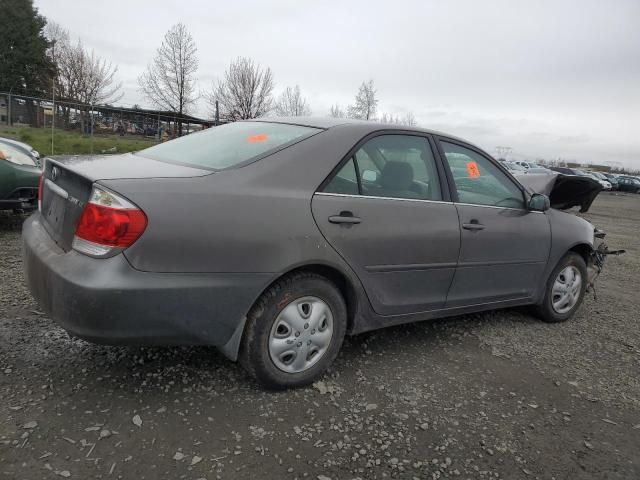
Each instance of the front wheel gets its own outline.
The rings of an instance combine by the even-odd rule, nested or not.
[[[301,272],[281,278],[263,294],[249,313],[240,353],[240,361],[247,371],[261,383],[269,388],[279,389],[306,385],[317,379],[335,359],[340,349],[346,330],[347,311],[343,297],[334,284],[324,277],[313,273]]]
[[[582,302],[586,289],[588,276],[587,269],[584,259],[576,253],[570,251],[560,261],[548,279],[544,298],[542,303],[537,307],[538,313],[544,321],[553,323],[565,321],[572,317]]]

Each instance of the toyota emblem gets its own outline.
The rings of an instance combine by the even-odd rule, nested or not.
[[[59,170],[57,167],[53,167],[52,170],[52,180],[55,181],[56,181],[59,175]]]

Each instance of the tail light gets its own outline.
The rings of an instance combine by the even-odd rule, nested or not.
[[[76,230],[73,242],[73,248],[80,252],[93,257],[107,257],[112,256],[132,245],[143,233],[147,224],[147,218],[143,211],[122,197],[98,186],[94,185],[88,202],[83,211]]]

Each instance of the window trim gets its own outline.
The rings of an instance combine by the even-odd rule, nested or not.
[[[359,197],[368,198],[370,196],[362,195],[361,182],[357,160],[355,158],[355,153],[367,142],[373,138],[385,135],[396,135],[420,137],[424,139],[431,151],[436,169],[442,200],[427,200],[413,199],[422,201],[450,203],[454,201],[452,195],[451,188],[446,176],[445,166],[442,161],[442,158],[437,148],[436,143],[432,135],[428,133],[419,131],[398,129],[381,129],[369,133],[358,140],[354,145],[336,165],[316,189],[314,193],[324,193],[322,191],[331,180],[352,157],[356,168],[356,174],[358,182]],[[390,197],[370,197],[373,198],[392,198]]]
[[[441,161],[446,171],[446,175],[451,195],[452,200],[455,204],[466,205],[470,205],[480,207],[487,207],[531,212],[527,207],[530,198],[530,194],[522,184],[520,184],[510,172],[496,160],[479,148],[460,140],[442,135],[436,135],[438,152]],[[496,206],[477,204],[472,204],[460,202],[455,181],[444,151],[442,144],[443,142],[453,144],[468,149],[481,156],[498,168],[522,193],[524,206],[523,208],[507,207]]]

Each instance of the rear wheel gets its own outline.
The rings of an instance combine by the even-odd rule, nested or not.
[[[240,354],[240,362],[250,374],[266,387],[277,389],[306,385],[318,378],[336,358],[345,335],[347,314],[345,302],[339,290],[326,278],[313,273],[302,272],[286,276],[269,288],[260,298],[248,316]]]
[[[576,253],[570,251],[560,261],[548,279],[544,298],[542,304],[537,307],[538,313],[545,322],[562,322],[572,317],[582,302],[586,290],[588,274],[584,259]]]

